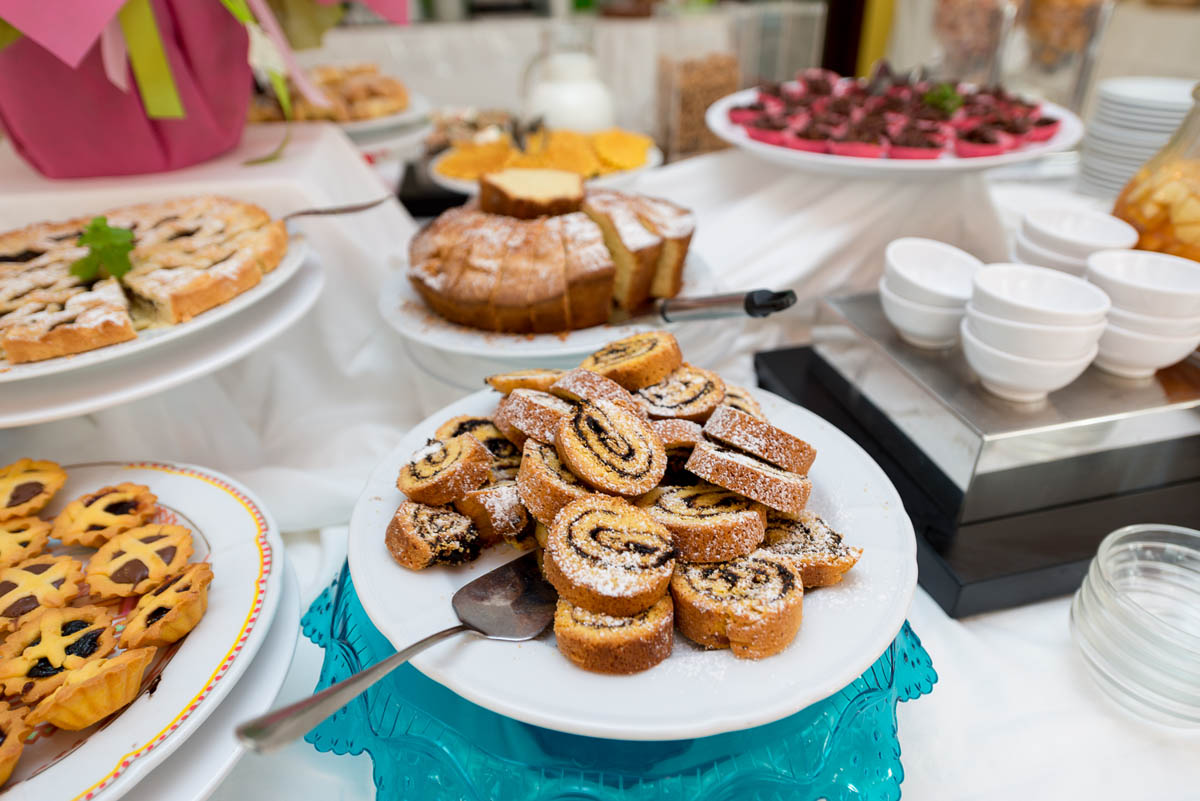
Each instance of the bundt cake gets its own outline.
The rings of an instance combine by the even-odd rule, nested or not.
[[[669,202],[607,190],[588,190],[582,200],[582,210],[530,219],[488,212],[468,206],[448,210],[415,235],[410,245],[409,277],[416,290],[434,312],[452,322],[487,330],[516,333],[548,333],[589,327],[607,322],[614,305],[632,312],[654,297],[672,297],[680,291],[684,262],[694,228],[692,213]],[[497,182],[504,190],[502,202],[488,202],[492,208],[502,207],[523,213],[539,206],[520,197],[524,185],[545,196],[546,176],[527,182],[514,169]],[[555,205],[543,201],[543,209]]]

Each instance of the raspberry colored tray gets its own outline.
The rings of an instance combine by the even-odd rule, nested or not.
[[[919,639],[906,623],[892,644],[866,673],[830,698],[774,723],[752,729],[697,739],[649,742],[618,741],[566,734],[522,723],[468,702],[406,664],[305,736],[320,752],[371,754],[378,798],[412,801],[457,801],[461,799],[528,799],[532,801],[712,801],[764,799],[888,801],[898,800],[903,773],[896,731],[895,705],[930,692],[938,677]],[[347,568],[315,601],[301,621],[305,635],[326,651],[317,691],[394,653],[392,645],[374,628],[359,602]]]

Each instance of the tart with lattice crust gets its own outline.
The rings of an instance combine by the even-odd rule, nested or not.
[[[0,704],[0,786],[7,781],[20,757],[24,747],[24,740],[31,727],[25,720],[25,716],[28,710],[22,707]]]
[[[175,642],[190,632],[205,614],[207,603],[208,587],[214,577],[211,568],[207,563],[195,563],[187,566],[184,570],[141,597],[136,608],[127,619],[119,641],[122,648],[134,648],[152,645],[161,646]]]
[[[175,525],[153,524],[133,529],[108,541],[92,557],[87,566],[86,579],[92,593],[102,598],[126,597],[145,593],[184,568],[193,550],[191,534],[187,528]]]
[[[38,361],[83,352],[133,339],[136,335],[126,295],[116,280],[110,278],[98,282],[90,288],[72,295],[60,304],[52,303],[35,312],[23,314],[19,311],[7,316],[0,344],[7,359],[14,364]]]
[[[60,686],[40,701],[27,717],[28,722],[34,725],[49,723],[61,729],[76,731],[89,727],[131,703],[137,697],[144,672],[153,659],[156,649],[149,647],[125,651],[114,657],[94,660],[68,673]]]
[[[26,457],[0,468],[0,521],[32,515],[44,508],[66,481],[67,474],[57,463],[49,461],[36,461]]]
[[[54,521],[52,535],[67,545],[80,545],[97,548],[115,536],[147,523],[157,511],[157,498],[146,486],[130,483],[122,483],[115,486],[107,486],[78,498],[67,505]]]
[[[0,567],[8,567],[40,554],[47,544],[51,528],[51,524],[36,517],[23,517],[0,522]]]
[[[26,621],[0,645],[0,683],[6,696],[16,696],[26,704],[34,703],[52,692],[63,684],[70,672],[110,653],[115,648],[115,638],[111,627],[112,617],[106,609],[98,606],[44,610]]]
[[[78,596],[83,572],[82,563],[68,556],[56,556],[47,554],[28,559],[13,566],[0,570],[0,631],[14,629],[21,625],[32,615],[43,610],[63,607]]]

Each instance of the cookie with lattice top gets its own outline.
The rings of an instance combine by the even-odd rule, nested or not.
[[[78,596],[84,568],[79,561],[68,556],[41,555],[0,570],[0,630],[11,630],[24,623],[26,617],[41,610],[63,607]]]
[[[23,751],[25,738],[31,727],[25,720],[25,716],[28,710],[22,707],[0,704],[0,785],[4,784],[10,776]]]
[[[26,457],[0,468],[0,521],[32,515],[44,508],[66,481],[67,474],[57,463],[49,461],[36,461]]]
[[[133,529],[109,540],[92,557],[87,566],[86,579],[93,593],[102,598],[125,597],[142,594],[152,589],[183,568],[193,551],[192,536],[187,528],[175,525],[153,524]]]
[[[121,648],[137,648],[151,645],[160,646],[175,642],[183,637],[197,625],[206,612],[208,587],[214,577],[209,563],[191,563],[180,573],[170,578],[141,597],[135,609],[126,620],[119,642]]]
[[[87,606],[42,611],[28,619],[0,645],[0,683],[6,696],[19,696],[21,701],[28,704],[40,700],[63,684],[70,672],[110,653],[116,647],[111,614],[101,606]]]
[[[107,486],[84,495],[68,504],[54,521],[52,536],[69,545],[80,545],[97,548],[114,536],[147,523],[157,511],[157,498],[146,486],[132,483],[122,483],[115,486]]]
[[[7,567],[41,554],[48,541],[51,528],[51,524],[36,517],[23,517],[0,522],[0,566]]]

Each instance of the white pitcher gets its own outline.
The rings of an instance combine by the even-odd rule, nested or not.
[[[600,77],[598,64],[590,44],[590,29],[568,24],[556,24],[544,31],[542,52],[526,67],[523,80],[524,114],[527,121],[541,117],[546,127],[590,132],[614,126],[614,106],[611,92]]]

